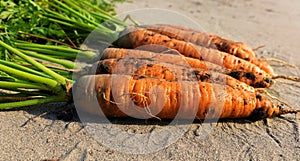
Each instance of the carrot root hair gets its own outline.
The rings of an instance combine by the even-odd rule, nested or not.
[[[271,78],[274,79],[280,79],[278,78],[289,80],[296,82],[300,82],[300,78],[296,76],[291,76],[279,75],[275,75]]]
[[[292,68],[298,68],[298,67],[285,61],[279,59],[273,58],[261,58],[258,60],[271,61],[281,64],[285,65]]]
[[[149,99],[148,97],[144,95],[145,94],[130,92],[132,93],[128,93],[132,96],[129,97],[133,100],[134,100],[133,97],[138,96],[142,98],[142,100],[143,106],[147,114],[153,118],[155,118],[161,121],[161,118],[158,117],[152,114],[152,113],[147,102],[147,99]]]
[[[266,45],[261,45],[253,49],[251,49],[255,52],[262,48],[266,47]]]
[[[280,83],[288,85],[294,85],[294,82],[288,82],[284,80],[276,80],[277,83]]]
[[[148,97],[144,95],[145,94],[130,92],[132,93],[128,93],[129,96],[130,94],[130,99],[134,101],[135,102],[138,102],[133,100],[135,99],[133,98],[136,96],[138,96],[142,98],[142,103],[145,110],[147,114],[153,118],[155,118],[161,121],[161,118],[158,117],[152,114],[148,104],[147,101]],[[103,98],[104,100],[113,104],[119,105],[121,104],[125,104],[125,101],[124,103],[120,103],[113,101],[110,100],[106,98],[105,93],[103,93]]]
[[[283,101],[277,97],[272,95],[265,89],[259,88],[254,89],[258,92],[264,93],[264,94],[272,99],[273,99],[283,104],[291,109],[293,109],[293,107],[287,103]]]
[[[120,103],[113,101],[110,100],[106,98],[105,93],[103,93],[103,98],[104,100],[113,104],[117,104],[116,105],[120,104],[124,104],[125,103]]]
[[[300,112],[300,110],[292,109],[287,109],[281,108],[280,111],[280,115],[289,114],[294,114],[298,115]]]

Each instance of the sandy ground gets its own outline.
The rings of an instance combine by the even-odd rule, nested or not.
[[[217,123],[204,140],[199,137],[203,125],[194,122],[187,132],[175,143],[155,153],[138,155],[122,153],[98,143],[80,123],[63,112],[54,112],[55,108],[66,107],[66,104],[57,105],[49,104],[19,111],[12,111],[0,112],[0,160],[39,160],[48,159],[75,160],[300,160],[299,128],[293,114],[278,118],[267,119],[255,122],[250,122],[246,120],[231,120]],[[300,66],[300,57],[298,51],[300,51],[300,1],[296,0],[277,1],[271,0],[209,0],[188,0],[184,1],[178,0],[131,0],[133,1],[118,6],[119,13],[135,9],[150,7],[169,9],[190,17],[198,23],[207,31],[225,36],[237,41],[246,42],[254,47],[264,44],[266,47],[259,51],[258,55],[264,57],[276,57]],[[294,83],[293,85],[278,83],[269,91],[299,109],[300,102],[298,98],[300,95],[299,84]],[[133,133],[139,133],[149,126],[145,121],[138,123],[120,123],[120,127],[129,130]],[[275,72],[279,73],[300,75],[299,71],[286,68],[274,63]]]

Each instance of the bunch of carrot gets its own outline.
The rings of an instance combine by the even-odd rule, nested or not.
[[[130,27],[120,33],[119,38],[114,42],[115,48],[108,48],[102,52],[100,60],[94,63],[92,67],[81,74],[90,74],[81,78],[74,94],[78,97],[96,92],[94,96],[98,99],[99,104],[105,114],[109,117],[116,117],[131,116],[145,118],[153,117],[164,118],[173,118],[177,116],[192,119],[196,117],[200,119],[211,118],[246,118],[260,119],[290,113],[298,113],[299,110],[284,108],[272,101],[278,98],[270,96],[264,88],[270,88],[278,77],[298,81],[297,77],[283,76],[276,75],[272,68],[266,61],[258,59],[252,49],[244,43],[232,41],[220,36],[177,26],[157,24],[159,25],[150,25]],[[79,106],[86,107],[86,99],[76,100]],[[156,89],[156,85],[162,89],[153,93],[152,88]],[[95,109],[89,108],[85,111],[95,112]]]
[[[76,22],[71,19],[60,16],[55,17],[55,12],[48,10],[44,14],[52,17],[51,20],[62,25],[72,27],[76,26],[89,31],[94,30],[110,40],[114,39],[110,46],[97,55],[95,52],[86,50],[82,51],[69,46],[37,44],[17,40],[10,44],[0,40],[0,44],[8,54],[9,59],[0,59],[0,88],[6,92],[0,97],[0,109],[14,109],[20,107],[52,102],[74,101],[79,109],[92,114],[99,113],[100,108],[91,103],[95,97],[103,113],[108,117],[125,117],[129,116],[141,118],[165,118],[170,119],[176,117],[185,119],[226,118],[247,118],[260,119],[290,113],[298,113],[300,110],[285,108],[278,104],[279,99],[267,93],[266,88],[270,88],[275,83],[275,79],[282,78],[294,81],[299,81],[298,77],[277,75],[267,62],[256,57],[253,49],[244,43],[236,42],[217,35],[177,26],[162,24],[152,25],[130,26],[115,18],[110,21],[108,27],[96,22],[112,18],[101,9],[102,17],[92,18],[97,15],[93,12],[87,12],[79,8],[80,4],[65,0],[69,4],[73,4],[74,10],[58,0],[54,0],[56,4],[51,6],[57,9],[63,9],[71,13],[78,11],[83,12],[74,16],[86,21],[88,26],[77,26],[81,22]],[[84,68],[75,63],[76,58],[92,64]],[[119,32],[120,27],[125,29]]]

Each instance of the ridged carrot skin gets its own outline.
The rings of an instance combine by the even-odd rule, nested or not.
[[[115,43],[118,46],[126,48],[136,48],[145,45],[155,44],[158,45],[162,45],[176,50],[184,56],[198,59],[207,61],[219,65],[224,66],[225,68],[237,70],[242,70],[259,74],[264,76],[269,77],[274,75],[273,70],[265,71],[260,68],[254,64],[224,52],[218,51],[220,50],[211,49],[199,46],[192,43],[180,40],[175,39],[155,32],[140,28],[130,28],[126,31],[125,31]]]
[[[241,42],[236,42],[214,34],[199,31],[183,27],[172,25],[162,24],[158,24],[156,25],[149,25],[139,26],[141,27],[154,32],[162,34],[175,39],[190,42],[194,44],[209,48],[217,49],[235,56],[250,62],[256,65],[262,69],[269,73],[273,73],[273,70],[271,66],[265,61],[257,59],[254,52],[249,45],[246,44]]]
[[[254,88],[230,76],[224,74],[206,70],[202,69],[187,68],[187,67],[166,63],[142,59],[130,58],[126,58],[122,59],[107,59],[94,63],[90,70],[88,74],[92,75],[93,74],[114,74],[129,75],[136,79],[143,78],[151,78],[164,79],[170,81],[198,81],[226,85],[230,86],[230,87],[251,92],[255,92]]]
[[[81,110],[92,114],[99,113],[99,107],[92,107],[91,101],[95,96],[103,112],[108,117],[125,117],[130,116],[142,118],[148,118],[154,115],[160,118],[173,119],[179,113],[178,117],[183,119],[228,118],[251,118],[260,119],[279,115],[283,113],[274,103],[265,97],[255,93],[236,89],[226,86],[211,83],[183,81],[184,82],[172,82],[161,79],[144,78],[140,79],[134,79],[130,76],[118,75],[109,75],[103,74],[101,75],[90,75],[81,77],[76,86],[74,94],[76,99],[76,103]],[[160,90],[150,90],[156,87]]]
[[[101,55],[101,60],[108,59],[131,58],[142,59],[146,59],[154,61],[167,63],[179,65],[193,68],[198,69],[204,69],[210,71],[222,73],[229,75],[234,78],[238,80],[256,88],[267,88],[271,87],[274,83],[272,79],[263,76],[252,72],[245,72],[241,70],[224,69],[224,67],[208,62],[197,59],[181,56],[174,52],[172,55],[172,50],[167,52],[160,53],[156,53],[147,51],[139,50],[128,49],[112,48],[106,48]]]
[[[235,42],[224,37],[210,33],[200,31],[185,27],[167,24],[156,24],[154,25],[148,25],[138,26],[148,30],[156,32],[180,40],[191,42],[205,47],[217,49],[231,54],[241,58],[246,59],[250,57],[255,57],[255,53],[254,52],[250,46],[244,43],[240,42]]]

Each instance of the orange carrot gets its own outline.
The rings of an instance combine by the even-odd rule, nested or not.
[[[103,51],[103,52],[100,59],[119,58],[139,58],[150,59],[154,61],[164,62],[174,64],[185,66],[190,66],[195,68],[199,68],[221,72],[223,73],[224,69],[223,67],[209,62],[201,61],[200,60],[182,56],[183,55],[176,54],[177,52],[173,50],[165,51],[167,52],[157,53],[141,50],[122,49],[118,48],[108,48]]]
[[[81,77],[74,89],[75,100],[77,107],[86,112],[93,114],[97,114],[100,108],[92,104],[92,98],[96,97],[103,113],[108,117],[125,117],[129,116],[141,118],[157,117],[171,119],[177,117],[186,119],[225,118],[246,118],[263,119],[261,118],[276,116],[287,113],[296,113],[300,110],[285,110],[275,104],[264,96],[254,93],[232,88],[227,86],[203,82],[192,82],[188,81],[178,82],[172,82],[161,79],[141,78],[143,79],[134,79],[130,76],[120,75],[92,75]]]
[[[256,88],[267,88],[274,84],[274,82],[271,78],[251,72],[246,72],[241,70],[237,70],[225,69],[221,66],[197,59],[195,59],[178,55],[177,56],[175,51],[174,53],[176,54],[170,54],[170,52],[156,53],[147,51],[137,50],[126,49],[110,48],[106,48],[101,55],[101,60],[113,58],[119,59],[117,58],[139,58],[146,59],[154,61],[167,63],[179,65],[193,68],[198,69],[205,69],[205,70],[217,72],[226,74],[240,81],[252,86]],[[170,49],[171,53],[174,51]]]
[[[86,74],[113,74],[130,75],[134,78],[138,79],[144,77],[163,79],[170,81],[197,81],[227,85],[233,88],[255,92],[254,88],[229,76],[224,74],[206,70],[202,69],[187,68],[187,67],[175,65],[167,63],[158,62],[149,60],[132,58],[125,58],[121,59],[107,59],[100,61],[96,63],[92,66],[90,72]]]
[[[128,48],[134,48],[145,45],[153,44],[162,45],[178,51],[185,56],[207,61],[216,64],[223,66],[230,69],[242,70],[255,73],[262,75],[266,77],[271,75],[272,76],[274,75],[273,70],[267,70],[265,71],[260,68],[254,64],[224,52],[219,51],[214,49],[210,49],[192,44],[192,43],[171,38],[167,36],[157,33],[145,29],[137,28],[129,28],[129,33],[127,33],[122,36],[115,42],[118,46]]]
[[[256,58],[253,50],[247,45],[241,42],[235,42],[220,36],[214,34],[202,32],[195,30],[182,27],[178,26],[168,25],[147,25],[143,26],[140,26],[147,29],[148,30],[168,36],[168,37],[188,42],[194,43],[194,44],[209,48],[217,49],[235,56],[250,62],[258,66],[262,69],[266,71],[270,74],[274,71],[273,70],[272,68],[266,61],[260,60]]]
[[[250,46],[244,43],[240,42],[235,42],[233,41],[217,35],[210,33],[203,32],[196,30],[184,27],[166,24],[157,24],[155,25],[149,25],[139,26],[155,32],[160,33],[167,36],[181,40],[191,42],[205,47],[217,49],[231,54],[246,60],[250,57],[255,57],[255,53],[254,52]]]

